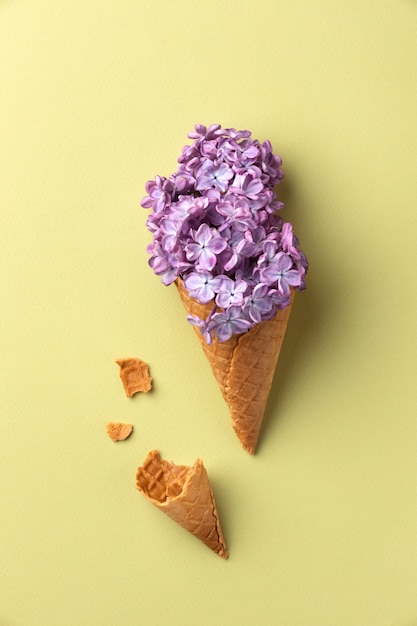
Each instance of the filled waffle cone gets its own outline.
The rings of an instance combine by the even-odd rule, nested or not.
[[[136,476],[136,487],[149,501],[204,543],[222,558],[227,558],[227,551],[220,524],[214,499],[207,474],[202,461],[198,458],[192,467],[177,465],[162,459],[157,450],[149,452],[142,466],[138,468]]]
[[[284,309],[278,310],[274,318],[257,324],[244,334],[234,335],[227,341],[219,342],[215,336],[211,344],[207,344],[199,329],[194,327],[195,331],[221,390],[223,396],[230,410],[232,425],[244,449],[253,454],[255,450],[274,375],[294,297],[294,290],[292,290],[290,305]],[[213,307],[213,303],[203,304],[190,297],[181,280],[177,279],[176,285],[187,313],[205,320]]]

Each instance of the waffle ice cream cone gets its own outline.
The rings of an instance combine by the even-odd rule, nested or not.
[[[247,333],[232,336],[229,340],[220,343],[215,336],[211,344],[207,344],[199,329],[194,327],[195,331],[221,390],[223,396],[230,410],[232,425],[244,449],[253,454],[255,450],[275,371],[294,297],[293,289],[289,307],[278,311],[273,319],[256,324]],[[176,285],[185,308],[189,314],[205,320],[213,307],[213,303],[203,304],[190,297],[181,280],[177,279]]]
[[[211,549],[223,558],[227,558],[228,555],[208,477],[202,461],[198,458],[192,467],[177,465],[162,459],[157,450],[149,452],[142,466],[138,468],[136,476],[136,487],[146,498],[180,525],[202,541]]]

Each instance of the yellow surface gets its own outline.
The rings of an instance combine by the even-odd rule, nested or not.
[[[417,3],[413,0],[333,0],[194,1],[0,0],[0,497],[0,626],[136,626],[140,624],[276,626],[417,626],[417,432],[416,401],[417,340],[415,270],[417,262]],[[251,129],[258,140],[270,139],[284,161],[285,178],[279,193],[311,264],[307,291],[296,298],[257,454],[252,458],[241,449],[229,423],[228,414],[174,289],[163,287],[147,265],[145,211],[139,207],[146,180],[158,174],[170,174],[195,122]],[[190,464],[202,456],[212,483],[230,553],[225,562],[145,501],[134,486],[135,470],[152,447],[177,464]],[[154,392],[129,399],[123,393],[115,358],[137,356],[149,362],[155,383]],[[110,420],[135,423],[131,439],[115,444],[106,436],[105,425]]]

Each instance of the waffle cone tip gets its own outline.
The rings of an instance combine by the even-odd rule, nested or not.
[[[219,386],[224,399],[230,410],[232,426],[244,449],[252,455],[255,451],[276,368],[295,294],[292,289],[290,304],[284,309],[278,310],[273,318],[255,325],[246,333],[232,336],[229,340],[220,343],[215,336],[211,344],[207,344],[200,330],[194,327],[195,332]],[[177,279],[176,286],[187,313],[205,320],[213,307],[213,302],[204,305],[190,297],[181,280]]]
[[[136,476],[136,487],[149,501],[200,540],[208,547],[225,560],[228,555],[212,491],[207,474],[201,459],[197,459],[193,466],[181,466],[162,459],[157,450],[152,450],[147,456],[142,466],[138,468]]]

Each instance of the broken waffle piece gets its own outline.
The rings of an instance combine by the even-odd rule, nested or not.
[[[228,555],[212,491],[207,474],[201,459],[197,459],[192,467],[176,465],[161,458],[157,450],[149,452],[142,466],[138,468],[136,476],[136,487],[149,501],[196,537],[202,541],[212,550],[221,557],[226,559]]]
[[[139,392],[147,393],[152,388],[152,380],[149,373],[149,367],[145,362],[137,358],[130,358],[126,359],[115,360],[120,367],[120,375],[127,397],[131,398],[135,394]]]
[[[127,439],[132,433],[133,429],[133,425],[128,423],[113,422],[109,422],[106,427],[107,433],[112,440],[116,442],[117,441],[121,441]]]

